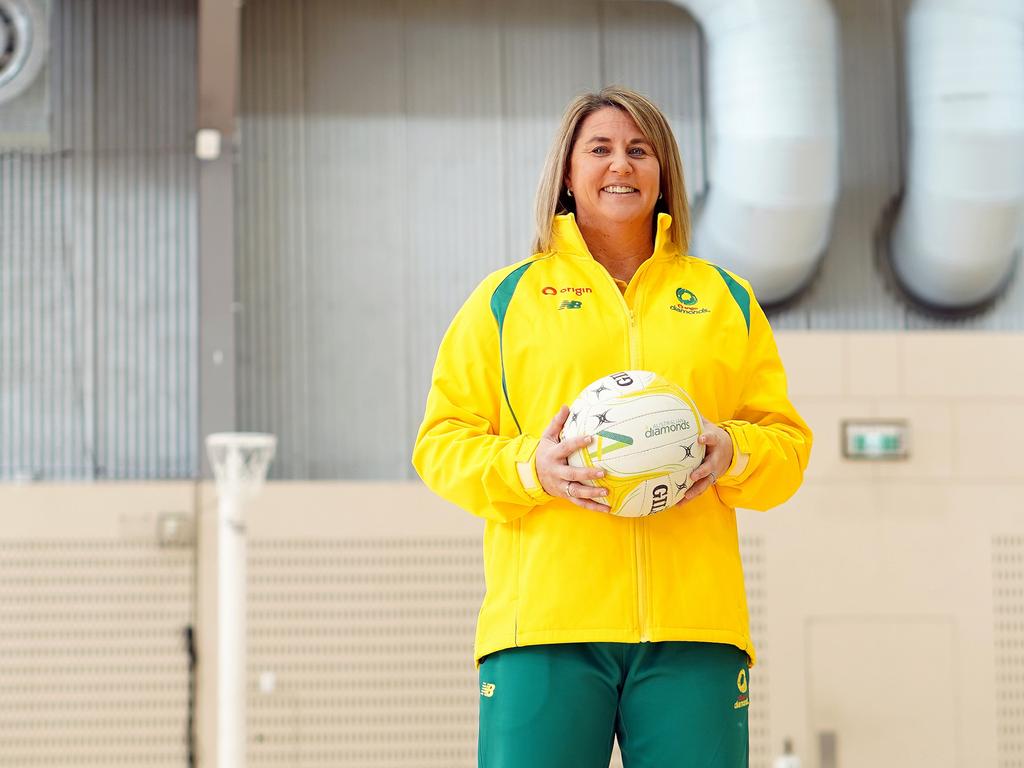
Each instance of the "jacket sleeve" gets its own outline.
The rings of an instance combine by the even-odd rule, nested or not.
[[[731,418],[719,424],[732,437],[734,448],[732,466],[715,484],[720,498],[727,506],[758,510],[766,510],[781,504],[791,497],[800,486],[809,458],[813,433],[788,399],[786,377],[768,320],[757,302],[749,285],[744,283],[750,297],[750,328],[745,370],[745,381],[739,406]]]
[[[424,417],[414,444],[412,463],[426,485],[439,495],[477,516],[500,522],[508,522],[525,514],[534,507],[551,499],[541,486],[536,474],[535,459],[539,438],[529,435],[504,436],[499,434],[501,410],[504,397],[497,321],[489,308],[493,281],[485,281],[470,297],[454,318],[441,343],[436,360]]]

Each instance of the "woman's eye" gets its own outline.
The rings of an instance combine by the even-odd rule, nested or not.
[[[635,156],[643,156],[647,154],[646,150],[641,147],[634,147],[629,151]]]
[[[603,155],[608,153],[607,147],[599,146],[590,150],[595,154],[599,154]]]

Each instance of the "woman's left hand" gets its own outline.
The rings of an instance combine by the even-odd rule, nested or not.
[[[702,417],[703,433],[697,440],[706,447],[704,461],[690,474],[691,485],[678,505],[691,501],[705,492],[726,472],[732,463],[733,447],[731,436],[723,429]]]

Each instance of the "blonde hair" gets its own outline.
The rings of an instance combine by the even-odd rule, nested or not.
[[[658,213],[664,212],[672,215],[671,238],[684,254],[688,250],[690,231],[689,211],[679,150],[670,126],[663,113],[646,97],[620,86],[609,86],[596,93],[583,93],[568,105],[544,166],[537,192],[535,206],[536,236],[534,243],[534,252],[544,252],[550,249],[553,216],[575,211],[575,202],[568,196],[564,181],[568,168],[568,160],[580,126],[587,116],[604,107],[618,108],[629,115],[652,146],[660,165],[660,189],[662,197],[655,206],[655,222]]]

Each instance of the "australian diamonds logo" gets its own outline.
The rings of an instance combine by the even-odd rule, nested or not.
[[[737,681],[738,696],[734,704],[734,709],[738,709],[749,706],[750,700],[749,701],[747,672],[744,668],[738,672]]]
[[[691,291],[685,288],[679,287],[676,292],[677,303],[669,306],[670,309],[677,312],[692,315],[710,313],[711,310],[706,307],[698,307],[699,301],[697,296]]]
[[[688,431],[690,428],[690,421],[683,419],[678,420],[671,420],[654,424],[647,429],[645,436],[649,438],[677,431]]]

